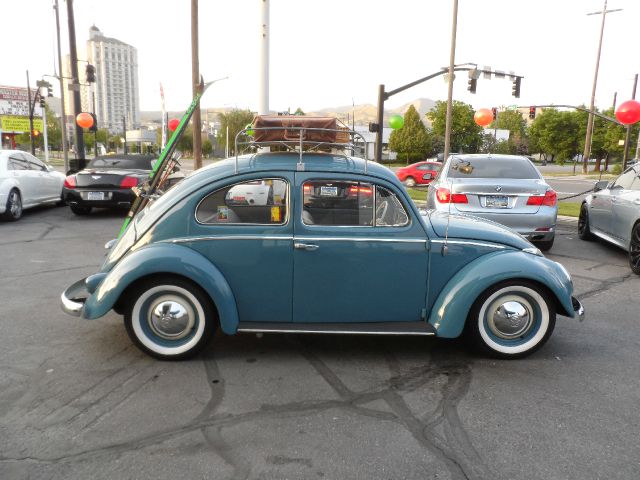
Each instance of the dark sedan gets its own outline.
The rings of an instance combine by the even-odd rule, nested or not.
[[[118,208],[129,209],[135,197],[132,188],[142,183],[148,178],[157,157],[150,155],[108,155],[94,158],[84,170],[67,176],[64,183],[63,194],[73,213],[80,215],[88,215],[94,207],[105,208]],[[165,191],[185,176],[179,172],[171,174],[164,186]]]

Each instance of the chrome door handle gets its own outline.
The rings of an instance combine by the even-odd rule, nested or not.
[[[640,199],[635,199],[634,202],[634,204],[639,205],[640,205]]]
[[[319,245],[302,243],[298,242],[294,242],[294,248],[303,250],[312,251],[319,249]]]
[[[611,197],[611,202],[614,203],[618,202],[617,201],[616,197],[611,196],[613,197]]]

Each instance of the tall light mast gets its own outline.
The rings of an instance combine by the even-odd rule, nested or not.
[[[260,50],[260,80],[259,97],[258,114],[264,115],[269,113],[269,0],[259,0],[261,4],[261,27]]]

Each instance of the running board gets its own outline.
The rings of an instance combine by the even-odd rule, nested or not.
[[[411,335],[436,336],[436,331],[432,324],[425,321],[418,321],[416,322],[380,322],[358,323],[280,323],[258,322],[240,322],[238,326],[238,332],[266,333],[304,333],[327,334],[357,334],[380,335]]]

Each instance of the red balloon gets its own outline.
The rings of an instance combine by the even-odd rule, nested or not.
[[[81,127],[82,128],[89,128],[93,126],[93,118],[89,113],[83,112],[77,115],[76,119],[77,125]]]
[[[630,125],[640,121],[640,102],[633,100],[628,100],[619,105],[619,106],[615,113],[616,118],[623,124]]]
[[[493,120],[493,112],[489,109],[483,108],[476,111],[474,115],[474,121],[479,125],[484,127],[490,124]]]
[[[168,125],[169,130],[174,131],[176,130],[181,120],[173,118],[175,119],[173,119],[169,120]]]

